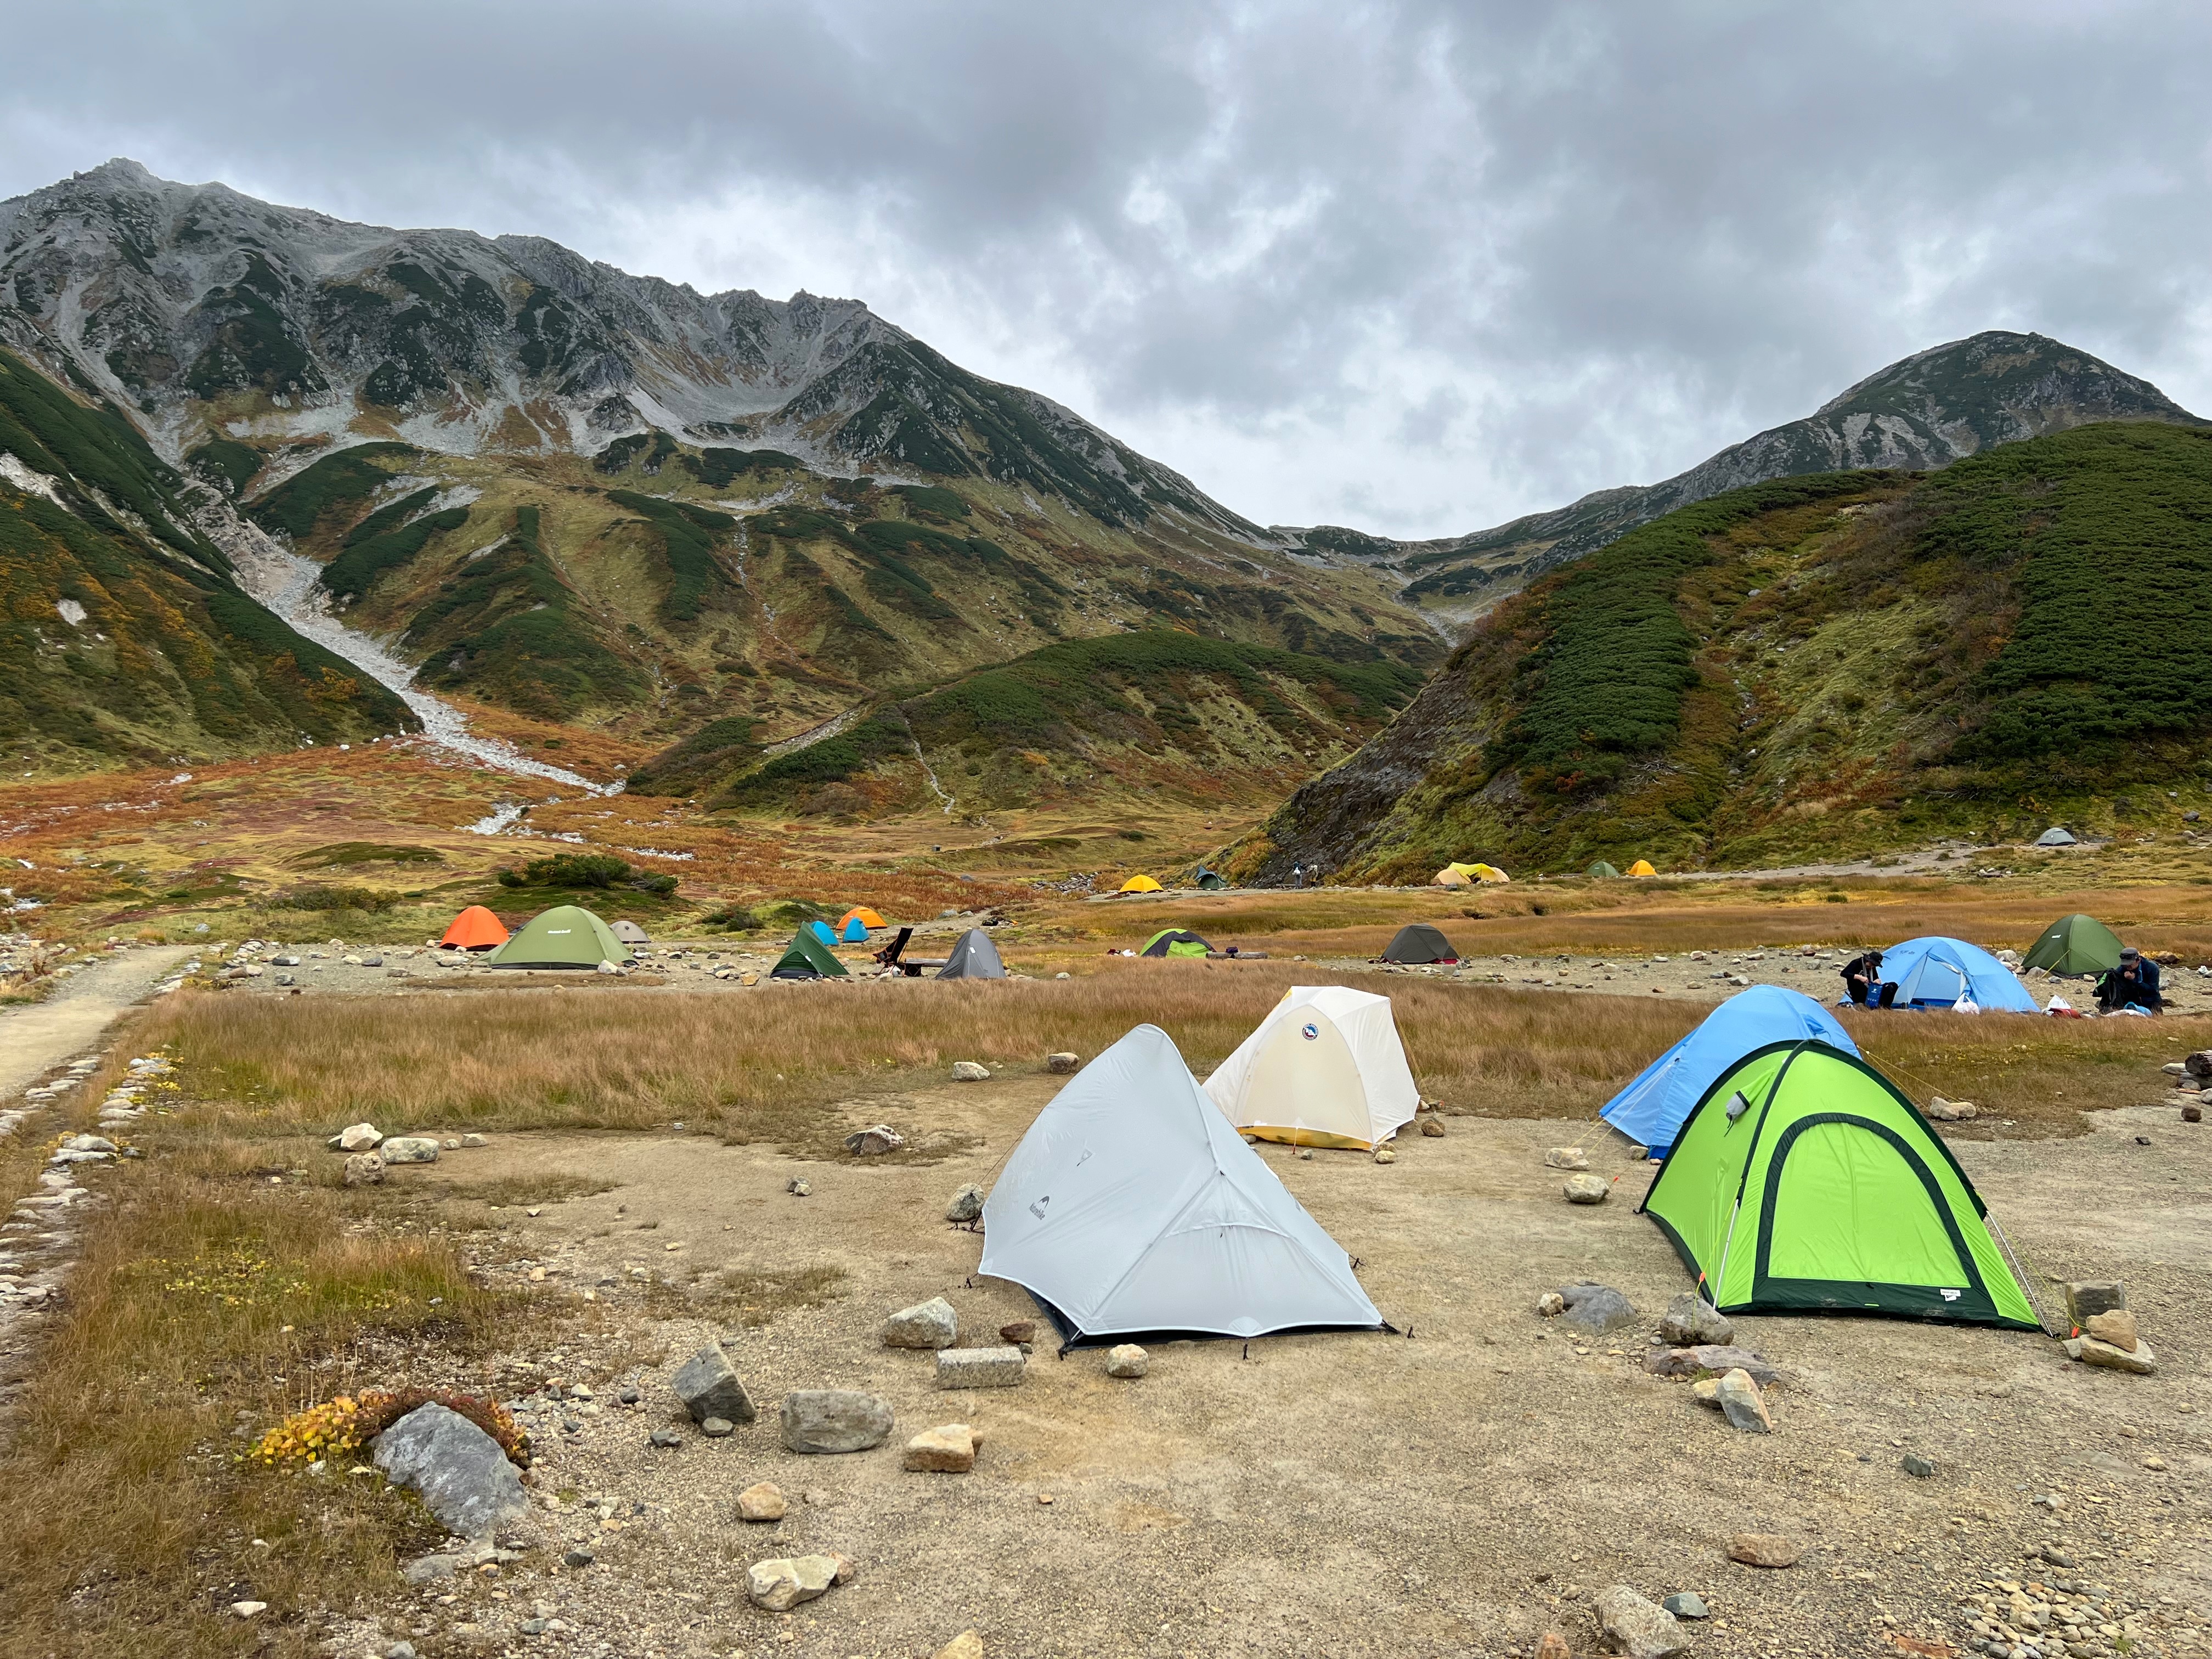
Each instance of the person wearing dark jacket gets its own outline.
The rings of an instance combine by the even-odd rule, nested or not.
[[[2138,1006],[2155,1014],[2163,1009],[2159,964],[2142,957],[2136,946],[2123,947],[2119,965],[2100,976],[2095,991],[2100,1012],[2114,1012],[2129,1006]]]
[[[1846,963],[1841,970],[1849,1000],[1856,1005],[1871,1007],[1886,1006],[1880,972],[1884,957],[1879,950],[1868,952]]]

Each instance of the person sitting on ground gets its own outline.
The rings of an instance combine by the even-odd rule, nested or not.
[[[2115,1012],[2132,1006],[2155,1014],[2163,1008],[2159,964],[2142,956],[2136,947],[2126,946],[2121,951],[2118,966],[2104,973],[2098,981],[2096,993],[2100,1011]]]
[[[1887,1006],[1880,971],[1884,958],[1879,950],[1867,952],[1846,963],[1841,970],[1849,1000],[1858,1006],[1871,1007]]]

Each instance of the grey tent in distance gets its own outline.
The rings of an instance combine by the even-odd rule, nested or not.
[[[650,937],[643,928],[634,921],[623,918],[612,923],[611,930],[617,939],[627,944],[635,945],[648,944],[652,942]]]
[[[963,934],[953,948],[945,967],[934,976],[939,979],[1004,979],[1007,974],[994,945],[983,928],[971,928]]]
[[[1458,962],[1458,953],[1440,930],[1426,923],[1413,923],[1401,928],[1384,951],[1382,960],[1389,963],[1417,964]]]
[[[2055,826],[2045,830],[2037,840],[2035,845],[2049,847],[2069,846],[2076,844],[2076,838],[2063,828]]]

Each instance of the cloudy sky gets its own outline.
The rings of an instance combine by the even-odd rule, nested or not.
[[[1056,397],[1261,523],[1335,522],[1408,536],[1472,530],[1605,486],[1668,476],[1748,432],[1796,416],[1894,357],[1990,326],[2039,331],[2090,349],[2212,414],[2212,7],[2129,0],[1780,3],[1163,5],[658,3],[391,1],[372,9],[242,0],[161,5],[76,3],[11,12],[0,125],[0,197],[125,155],[161,173],[380,223],[544,234],[598,258],[699,286],[854,295],[975,369]]]

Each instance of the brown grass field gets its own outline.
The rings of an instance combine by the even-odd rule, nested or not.
[[[1200,1077],[1218,1064],[1292,983],[1336,982],[1387,991],[1423,1091],[1454,1114],[1519,1118],[1586,1116],[1704,1015],[1704,1005],[1334,974],[1290,963],[1207,963],[1121,959],[1079,979],[994,982],[871,981],[762,988],[746,994],[653,996],[588,988],[407,999],[404,1018],[386,997],[258,1000],[198,994],[172,1000],[148,1018],[143,1036],[184,1056],[194,1092],[206,1101],[193,1133],[225,1139],[332,1132],[363,1116],[384,1128],[640,1130],[678,1121],[727,1139],[826,1152],[866,1101],[935,1079],[960,1058],[1036,1071],[1053,1050],[1093,1055],[1140,1023],[1166,1030]],[[2155,1098],[2158,1064],[2212,1042],[2212,1018],[2071,1023],[1922,1014],[1845,1016],[1856,1042],[1918,1099],[1932,1092],[1985,1103],[2031,1134],[2076,1133],[2081,1112]]]

